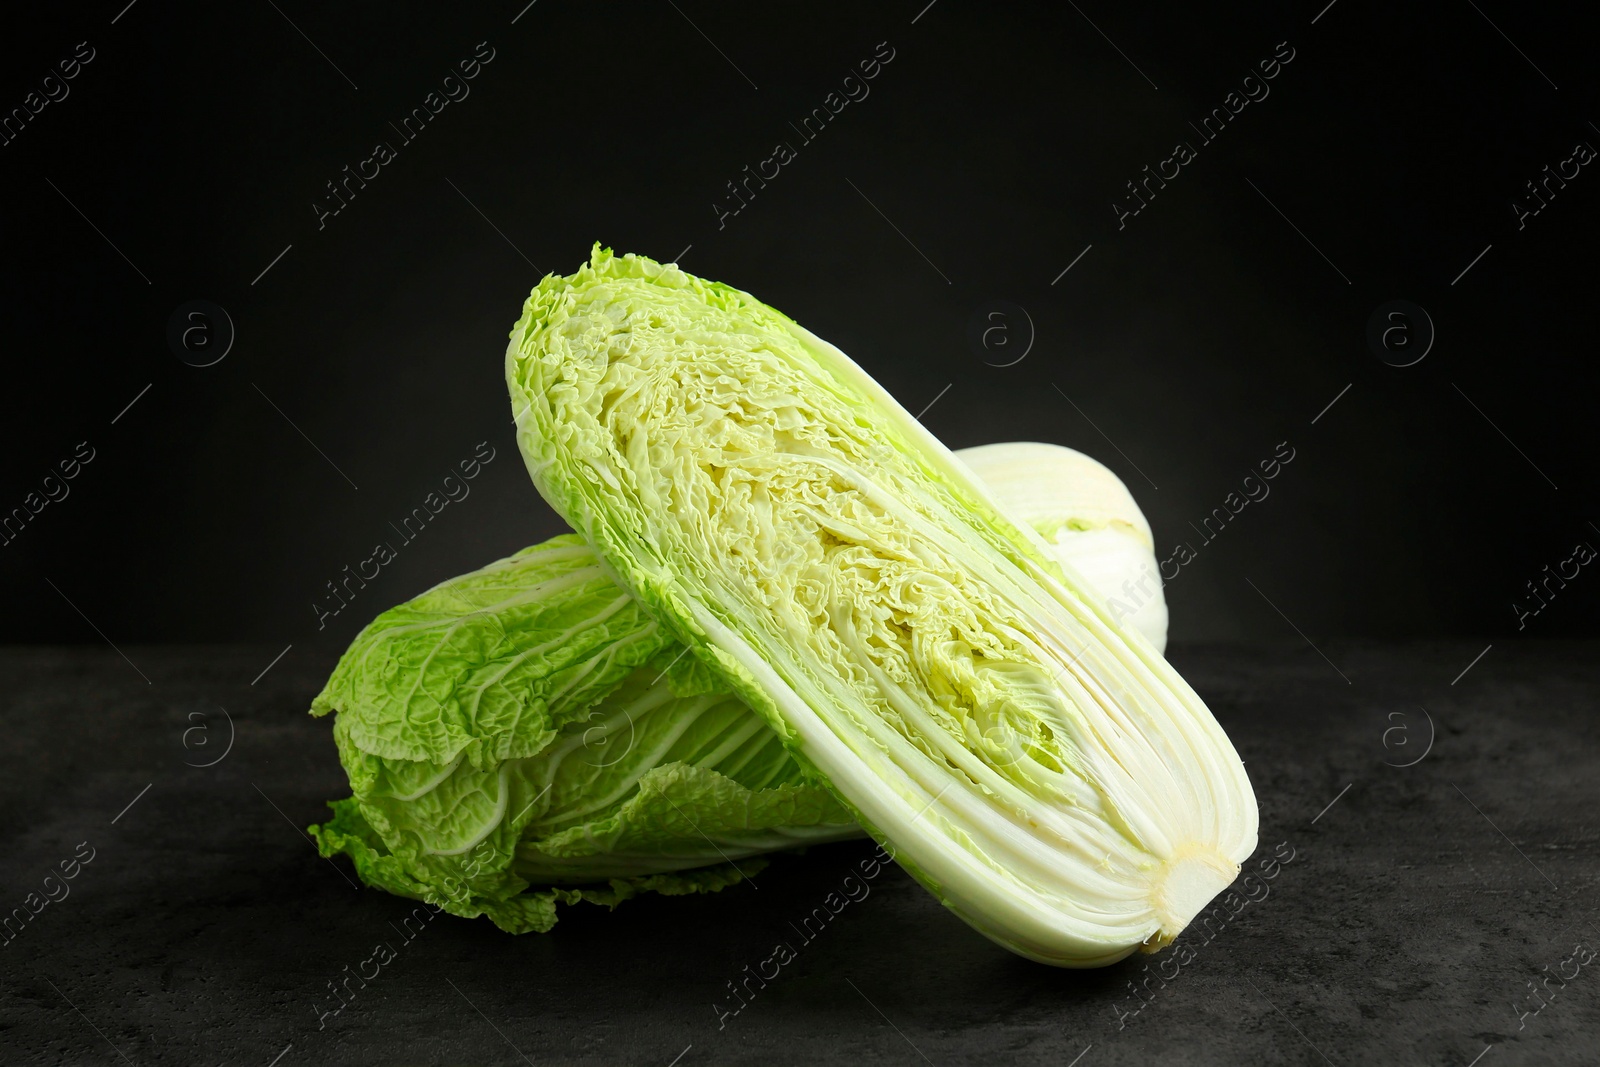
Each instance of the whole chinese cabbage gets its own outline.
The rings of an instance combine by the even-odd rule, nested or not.
[[[773,732],[614,583],[582,540],[570,533],[443,584],[379,616],[353,642],[311,708],[314,715],[338,712],[333,731],[354,795],[333,805],[334,819],[311,828],[324,855],[346,852],[367,884],[431,902],[465,918],[484,914],[510,932],[550,929],[559,903],[591,902],[612,905],[642,891],[685,893],[719,889],[761,869],[760,853],[858,835],[859,827],[821,784],[806,781]]]

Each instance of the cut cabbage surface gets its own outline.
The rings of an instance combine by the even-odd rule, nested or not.
[[[964,921],[1012,951],[1053,965],[1096,966],[1169,942],[1235,875],[1256,844],[1257,810],[1248,779],[1231,743],[1195,693],[1148,642],[1114,620],[1080,576],[1064,571],[1035,532],[1010,522],[974,475],[842,352],[749,295],[638,256],[615,257],[601,249],[572,277],[548,277],[533,291],[511,336],[506,366],[519,442],[535,484],[649,614],[727,687],[762,715],[810,779],[827,785],[897,860]]]

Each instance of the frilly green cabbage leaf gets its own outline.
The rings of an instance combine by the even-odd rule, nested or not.
[[[559,903],[583,901],[612,905],[640,892],[686,893],[716,890],[754,874],[764,863],[758,854],[861,834],[847,811],[788,756],[774,733],[611,580],[581,538],[568,534],[447,582],[379,616],[355,640],[312,705],[315,716],[337,712],[333,732],[354,796],[334,804],[334,819],[311,829],[324,855],[347,854],[368,885],[430,902],[465,918],[483,914],[512,932],[550,929]]]

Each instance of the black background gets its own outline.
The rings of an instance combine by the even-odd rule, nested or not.
[[[1519,633],[1513,600],[1595,531],[1590,250],[1600,180],[1585,170],[1519,233],[1510,202],[1581,139],[1597,145],[1590,47],[1572,16],[1450,4],[1404,12],[1361,0],[1305,6],[1110,8],[883,5],[581,5],[552,0],[523,5],[203,5],[142,2],[37,10],[5,36],[0,105],[13,107],[85,39],[96,57],[0,154],[8,362],[0,506],[14,508],[85,439],[97,457],[0,555],[9,599],[0,634],[15,642],[257,641],[336,651],[380,609],[561,529],[519,468],[502,377],[504,338],[538,276],[575,269],[593,241],[667,260],[753,292],[847,350],[916,413],[951,447],[1026,438],[1074,445],[1109,464],[1139,497],[1166,557],[1181,540],[1199,551],[1169,587],[1175,641],[1290,636],[1285,616],[1309,636],[1565,636],[1594,633],[1596,595],[1583,574]],[[353,565],[483,440],[498,458],[350,607],[319,630],[313,602],[347,563]],[[165,341],[169,315],[193,298],[222,304],[238,331],[229,355],[206,369],[182,364]],[[1438,339],[1418,365],[1389,367],[1365,343],[1368,314],[1397,297],[1427,309]],[[1283,440],[1295,462],[1210,545],[1192,530]],[[1296,56],[1212,145],[1190,130],[1284,40]],[[391,129],[483,41],[496,57],[411,145]],[[895,57],[810,145],[790,130],[885,40]],[[1199,144],[1199,157],[1119,232],[1112,203],[1181,139]],[[1027,327],[1015,322],[1004,359],[971,348],[968,326],[996,298],[1025,308],[1035,335],[1026,360],[1006,368]],[[313,203],[384,139],[399,156],[320,230]],[[721,228],[714,204],[783,139],[799,156]]]

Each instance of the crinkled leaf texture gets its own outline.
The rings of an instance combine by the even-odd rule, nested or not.
[[[338,712],[333,731],[354,796],[334,804],[334,819],[311,828],[324,855],[347,853],[367,884],[423,900],[465,917],[485,915],[510,932],[550,929],[558,902],[614,905],[644,890],[676,894],[722,889],[761,869],[760,853],[858,835],[861,831],[831,793],[789,758],[773,731],[619,588],[580,537],[564,535],[436,587],[378,617],[356,638],[311,708],[314,715]]]
[[[512,333],[505,364],[519,444],[536,486],[655,619],[770,723],[803,767],[815,768],[895,858],[961,918],[1009,949],[1052,965],[1096,966],[1166,943],[1233,878],[1256,845],[1257,810],[1240,758],[1201,700],[1145,640],[1123,628],[1079,579],[1051,559],[1037,533],[1009,522],[971,472],[843,353],[748,294],[637,256],[616,257],[596,246],[590,262],[568,277],[547,276],[531,294]]]

